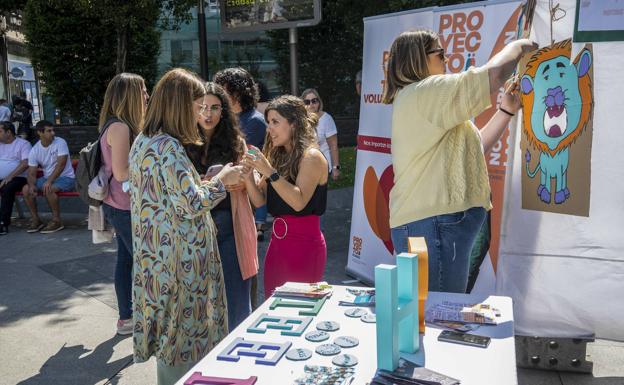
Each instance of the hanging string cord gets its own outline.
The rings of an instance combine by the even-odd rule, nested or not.
[[[561,7],[559,3],[553,4],[555,0],[549,0],[550,20],[550,30],[551,46],[554,45],[553,26],[553,22],[563,19],[566,15],[566,11]]]

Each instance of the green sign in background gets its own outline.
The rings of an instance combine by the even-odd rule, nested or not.
[[[585,0],[576,0],[576,8],[575,23],[573,41],[576,42],[595,42],[618,41],[624,41],[624,25],[621,26],[621,29],[617,30],[608,30],[592,31],[584,30],[580,31],[578,29],[581,5],[581,1]]]

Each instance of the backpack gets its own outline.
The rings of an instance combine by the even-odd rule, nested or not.
[[[115,118],[109,118],[102,128],[97,141],[88,144],[80,150],[78,163],[75,174],[75,184],[76,190],[83,201],[89,205],[97,207],[102,204],[102,200],[93,199],[89,195],[89,185],[93,179],[97,177],[102,165],[102,160],[100,142],[101,139],[110,125],[121,120]]]

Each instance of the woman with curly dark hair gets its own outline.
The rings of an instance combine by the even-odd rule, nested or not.
[[[318,122],[316,115],[308,114],[302,99],[288,94],[272,100],[265,111],[265,115],[269,123],[265,146],[262,152],[253,149],[244,156],[242,164],[253,168],[264,177],[258,182],[247,172],[245,182],[249,195],[254,205],[267,204],[268,210],[274,217],[272,237],[266,254],[264,268],[264,287],[265,297],[270,296],[275,288],[288,281],[305,282],[317,282],[322,279],[326,260],[326,246],[324,237],[320,230],[320,217],[326,210],[328,171],[327,160],[318,148],[315,131],[315,127]]]
[[[254,233],[251,237],[243,231],[254,231],[254,226],[250,203],[242,183],[238,185],[226,185],[227,197],[210,211],[217,230],[217,241],[222,263],[226,291],[228,314],[228,325],[230,332],[251,313],[250,294],[251,277],[257,273],[257,253]],[[199,174],[208,179],[215,175],[222,165],[230,163],[237,164],[241,159],[247,147],[238,127],[238,122],[234,114],[229,100],[223,88],[216,83],[206,82],[205,112],[199,124],[202,145],[185,145],[186,151]],[[248,270],[245,261],[255,262],[255,269]],[[254,243],[249,247],[243,247],[243,240],[246,236],[246,241]]]
[[[231,100],[233,112],[237,114],[241,130],[247,143],[260,149],[264,146],[267,125],[263,115],[256,109],[259,98],[259,89],[257,83],[249,72],[242,68],[238,67],[234,68],[227,68],[216,73],[213,81],[224,88]],[[256,221],[258,241],[263,241],[267,215],[267,211],[266,206],[256,207],[255,223]]]

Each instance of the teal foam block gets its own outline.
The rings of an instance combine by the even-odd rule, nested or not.
[[[419,349],[418,314],[418,259],[416,254],[402,253],[397,256],[397,266],[382,264],[375,267],[376,306],[377,362],[378,369],[394,371],[398,366],[399,352],[414,353]]]

